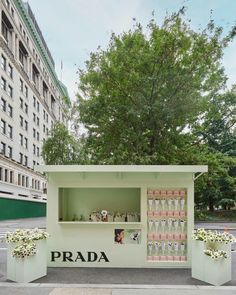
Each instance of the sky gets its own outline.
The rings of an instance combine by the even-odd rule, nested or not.
[[[195,31],[205,27],[210,18],[211,11],[212,9],[212,17],[217,25],[223,26],[225,32],[229,31],[232,26],[236,24],[236,0],[49,0],[28,0],[43,34],[45,40],[51,52],[56,64],[56,71],[59,78],[62,77],[62,82],[67,86],[71,100],[75,100],[77,89],[78,76],[76,73],[78,68],[84,68],[85,61],[89,59],[90,52],[94,52],[100,46],[105,49],[109,41],[112,32],[118,34],[128,30],[134,25],[133,17],[145,27],[152,16],[152,11],[155,10],[155,20],[160,26],[166,14],[176,11],[183,6],[187,7],[186,17],[191,19],[191,26]],[[225,54],[222,62],[229,79],[227,83],[228,87],[236,83],[236,40],[225,50]],[[61,72],[61,60],[64,67]]]

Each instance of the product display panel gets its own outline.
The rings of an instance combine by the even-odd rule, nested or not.
[[[187,260],[187,189],[176,188],[172,189],[149,188],[147,191],[147,261],[153,262],[168,261],[178,262]]]
[[[104,223],[136,223],[140,222],[140,188],[59,188],[59,222]]]

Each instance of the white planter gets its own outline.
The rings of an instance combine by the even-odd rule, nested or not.
[[[228,259],[223,258],[218,260],[215,260],[205,254],[204,255],[204,250],[212,246],[201,241],[192,241],[192,277],[201,280],[210,284],[218,286],[223,284],[231,280],[231,244],[226,245],[221,243],[214,244],[214,248],[219,250],[223,250],[227,252]]]
[[[46,239],[42,240],[36,241],[36,247],[37,253],[32,256],[24,258],[16,258],[11,255],[12,251],[17,244],[14,243],[8,244],[7,257],[7,279],[17,282],[22,283],[27,283],[33,281],[46,275],[47,273],[47,258]]]

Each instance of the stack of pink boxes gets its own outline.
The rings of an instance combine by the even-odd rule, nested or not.
[[[148,234],[147,238],[148,242],[148,261],[186,261],[186,257],[187,221],[186,223],[187,213],[186,208],[187,198],[186,189],[169,189],[167,190],[149,189],[147,193],[147,205],[148,209],[147,213],[148,217]]]

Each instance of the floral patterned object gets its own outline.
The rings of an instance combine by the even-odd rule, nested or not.
[[[228,257],[226,251],[221,250],[207,249],[208,250],[204,250],[204,252],[206,255],[211,257],[211,258],[216,260],[217,259],[226,258]]]

